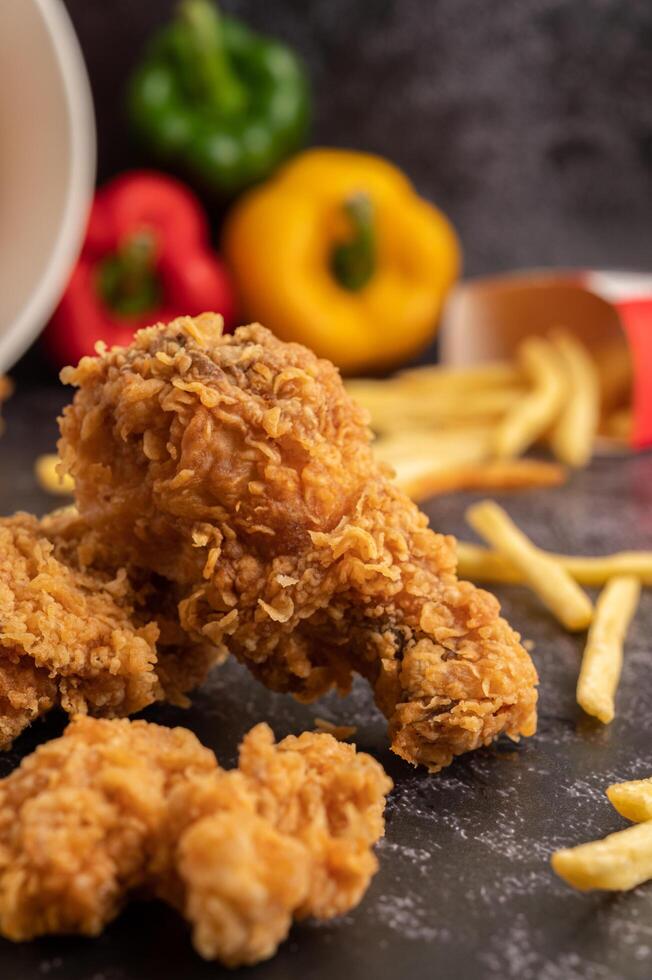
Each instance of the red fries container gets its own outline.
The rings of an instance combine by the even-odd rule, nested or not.
[[[631,443],[633,448],[641,449],[652,445],[652,274],[586,270],[533,270],[462,281],[451,293],[445,308],[440,334],[440,353],[442,364],[461,365],[509,357],[522,339],[529,334],[544,333],[551,327],[563,327],[573,332],[592,350],[621,359],[627,350],[631,359],[633,424]]]

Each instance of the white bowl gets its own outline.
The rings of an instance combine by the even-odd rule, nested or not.
[[[10,368],[41,331],[61,296],[82,242],[94,184],[95,170],[95,129],[91,95],[83,59],[76,36],[61,0],[5,0],[0,3],[0,374]]]

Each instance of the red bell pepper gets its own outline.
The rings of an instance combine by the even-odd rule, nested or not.
[[[196,315],[208,311],[222,313],[227,328],[232,327],[235,316],[234,292],[224,265],[210,247],[208,222],[199,201],[183,184],[163,174],[150,171],[131,171],[113,179],[97,192],[91,211],[85,242],[65,293],[45,333],[45,342],[60,366],[78,361],[84,355],[93,353],[96,343],[101,340],[110,346],[128,344],[137,329],[161,321],[166,322],[180,315]]]

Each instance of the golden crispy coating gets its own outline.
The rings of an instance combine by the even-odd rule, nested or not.
[[[63,373],[63,379],[80,388],[61,420],[60,452],[76,483],[77,503],[84,520],[117,562],[147,569],[174,583],[181,624],[190,636],[234,653],[268,686],[310,700],[334,685],[344,692],[357,671],[374,686],[377,702],[388,717],[393,750],[409,761],[438,769],[459,753],[487,743],[503,731],[513,737],[532,734],[536,725],[536,673],[515,632],[500,618],[496,599],[455,577],[454,541],[430,531],[426,519],[373,460],[365,414],[348,398],[335,368],[298,345],[282,343],[261,326],[249,326],[223,338],[219,316],[206,315],[141,330],[130,347],[104,352]]]
[[[146,607],[148,592],[134,589],[125,571],[84,568],[77,555],[78,520],[62,513],[40,521],[30,515],[20,514],[0,520],[0,748],[5,748],[35,718],[58,703],[69,713],[83,712],[108,716],[132,714],[163,696],[178,701],[193,682],[202,680],[214,657],[207,644],[191,646],[184,640],[184,669],[179,671],[178,635],[170,632],[173,622],[161,613],[160,624],[154,621],[159,611]],[[164,636],[158,655],[156,642],[162,626]]]
[[[230,965],[256,962],[273,954],[295,919],[309,914],[325,919],[353,907],[361,898],[378,864],[370,848],[382,834],[384,799],[392,784],[375,761],[326,735],[307,734],[274,744],[272,733],[264,724],[252,729],[242,745],[239,769],[227,773],[187,729],[168,729],[141,721],[104,721],[77,716],[61,738],[40,747],[0,784],[0,932],[9,939],[22,940],[46,933],[71,932],[95,935],[117,914],[130,892],[147,893],[170,900],[191,921],[195,946],[204,958],[217,958]]]

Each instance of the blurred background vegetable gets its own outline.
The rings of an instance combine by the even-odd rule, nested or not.
[[[196,178],[209,190],[227,197],[269,174],[288,155],[305,141],[310,113],[310,98],[307,77],[298,57],[287,46],[253,31],[240,21],[222,15],[213,0],[182,0],[171,23],[152,38],[142,63],[133,76],[129,87],[128,106],[134,130],[159,160]]]
[[[81,356],[92,353],[98,340],[111,345],[127,343],[139,327],[181,315],[195,315],[210,309],[222,314],[228,327],[233,325],[235,314],[233,290],[225,267],[211,248],[207,218],[197,198],[179,181],[154,171],[131,171],[111,181],[96,194],[81,255],[65,293],[46,331],[45,342],[59,367],[77,362]]]
[[[350,373],[388,368],[419,353],[433,337],[445,295],[459,273],[460,251],[457,238],[447,218],[431,204],[418,196],[404,173],[384,159],[367,154],[331,149],[314,149],[297,156],[266,184],[253,190],[236,203],[227,220],[223,241],[224,252],[233,274],[245,318],[261,321],[283,339],[302,342]]]

